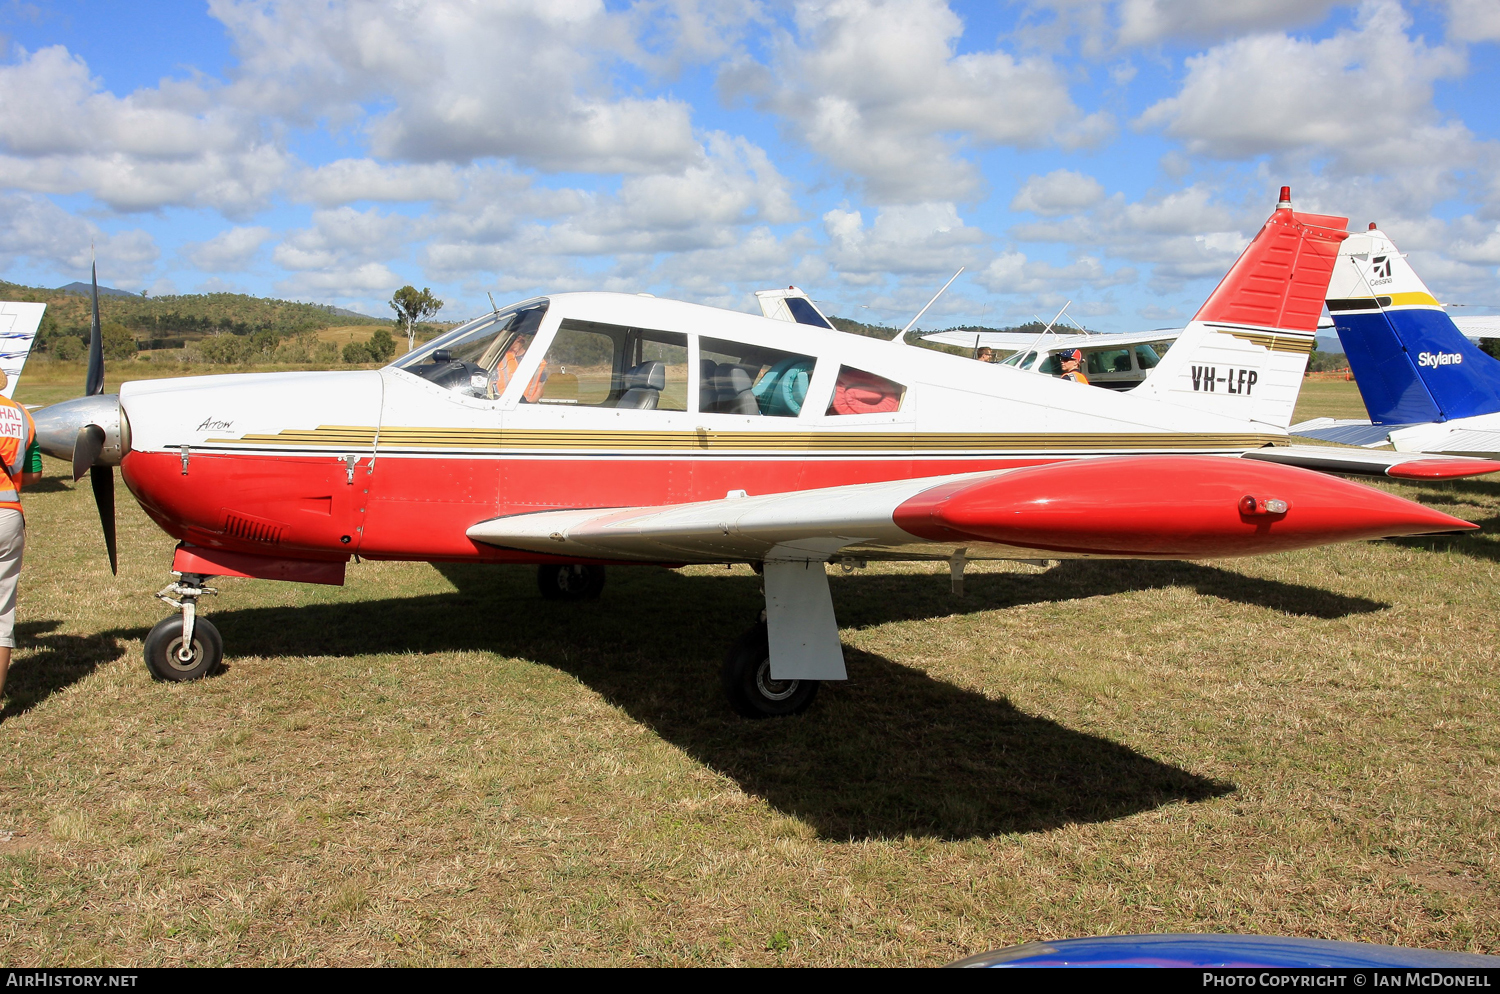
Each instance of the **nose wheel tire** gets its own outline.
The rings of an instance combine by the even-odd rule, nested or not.
[[[200,616],[195,618],[191,647],[187,652],[183,651],[183,620],[179,614],[165,619],[154,626],[145,641],[144,651],[145,663],[156,680],[180,682],[198,679],[208,675],[217,669],[223,658],[223,643],[219,632],[208,620]]]
[[[727,654],[721,673],[724,690],[734,711],[745,717],[756,719],[794,715],[806,710],[815,698],[821,683],[815,680],[774,680],[770,674],[768,626],[762,621],[751,628],[735,642]]]
[[[602,590],[605,580],[605,567],[596,565],[548,565],[539,566],[537,577],[540,591],[544,599],[574,601],[597,598]]]

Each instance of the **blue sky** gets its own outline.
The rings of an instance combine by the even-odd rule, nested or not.
[[[732,0],[279,3],[244,0],[129,5],[0,1],[0,278],[53,286],[86,276],[90,241],[97,242],[103,283],[158,294],[230,290],[350,306],[380,316],[399,285],[431,286],[459,318],[497,301],[574,288],[642,291],[753,310],[752,290],[797,283],[837,315],[901,325],[961,265],[968,269],[922,325],[1012,324],[1062,307],[1090,327],[1124,332],[1188,318],[1273,207],[1278,186],[1291,184],[1297,207],[1381,223],[1444,300],[1500,305],[1500,64],[1498,0],[1236,0],[1028,0],[1013,3],[847,0],[803,4]]]

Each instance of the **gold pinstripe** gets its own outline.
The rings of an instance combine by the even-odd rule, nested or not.
[[[379,431],[380,450],[594,450],[627,451],[668,450],[786,452],[850,451],[894,454],[970,450],[993,451],[1058,451],[1104,449],[1235,449],[1256,447],[1285,441],[1285,436],[1254,433],[1180,433],[1174,432],[1090,433],[808,432],[632,431],[441,429],[383,426]],[[208,439],[205,444],[241,447],[301,447],[333,450],[342,447],[370,447],[375,443],[376,428],[368,426],[323,426],[310,430],[287,429],[275,434],[250,434],[234,439]]]
[[[1216,328],[1216,331],[1262,346],[1271,351],[1307,355],[1313,350],[1316,338],[1294,334],[1272,334]]]

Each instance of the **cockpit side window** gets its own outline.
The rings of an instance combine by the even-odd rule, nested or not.
[[[765,347],[703,337],[700,342],[699,412],[732,414],[795,417],[800,414],[816,362],[816,358]]]
[[[567,319],[561,325],[537,374],[544,382],[536,402],[546,404],[648,410],[686,411],[688,355],[686,335]]]
[[[507,386],[534,338],[546,312],[548,301],[542,300],[490,315],[460,327],[397,361],[392,365],[464,396],[496,400]],[[540,381],[528,385],[524,399],[534,401],[541,393]]]

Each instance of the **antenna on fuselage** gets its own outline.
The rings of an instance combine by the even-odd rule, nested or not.
[[[495,303],[491,292],[487,291],[487,296],[491,304],[493,312],[497,317],[499,313],[498,308]]]
[[[921,317],[951,285],[966,268],[961,266],[960,268],[910,321],[892,341],[896,343],[904,345],[904,336],[915,324]]]

